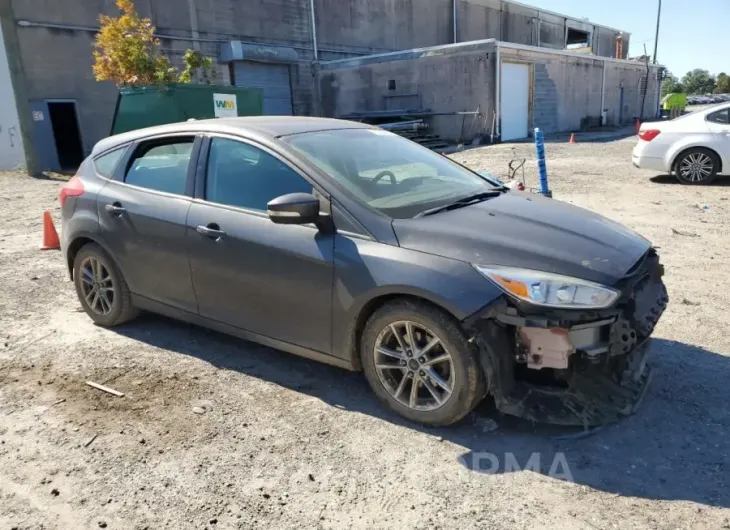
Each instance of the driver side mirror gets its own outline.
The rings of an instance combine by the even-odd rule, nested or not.
[[[305,224],[318,222],[320,210],[320,203],[319,199],[310,194],[304,193],[293,193],[281,196],[271,200],[267,205],[267,212],[271,221],[277,224]]]

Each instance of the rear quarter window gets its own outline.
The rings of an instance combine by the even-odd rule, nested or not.
[[[706,120],[713,123],[716,123],[725,125],[730,124],[730,109],[726,108],[726,109],[712,113],[707,116]]]
[[[111,178],[117,165],[124,154],[126,150],[126,147],[122,147],[97,157],[93,161],[94,167],[97,174],[107,178]]]

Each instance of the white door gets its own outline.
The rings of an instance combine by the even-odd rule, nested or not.
[[[714,145],[712,146],[723,158],[722,163],[723,173],[730,174],[730,138],[730,106],[711,113],[707,115],[705,122],[708,129],[713,133]]]
[[[501,85],[500,89],[501,109],[501,141],[527,138],[528,133],[529,85],[529,65],[503,62],[501,68]]]

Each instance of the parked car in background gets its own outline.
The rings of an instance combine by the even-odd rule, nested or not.
[[[674,174],[682,184],[710,184],[717,175],[730,172],[730,104],[723,103],[668,121],[643,123],[640,128],[638,142],[632,153],[632,162],[636,167]]]
[[[492,394],[500,411],[536,420],[583,425],[608,422],[633,411],[648,383],[646,360],[650,336],[668,301],[658,256],[646,239],[614,222],[563,202],[510,190],[426,148],[387,131],[360,123],[314,118],[272,116],[198,121],[139,130],[102,140],[61,193],[63,255],[83,309],[98,325],[112,327],[133,319],[139,310],[149,310],[351,370],[363,370],[375,394],[392,410],[413,421],[433,425],[451,424],[468,414],[487,393]]]

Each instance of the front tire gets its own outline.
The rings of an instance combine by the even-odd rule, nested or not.
[[[119,325],[136,317],[138,312],[132,304],[130,291],[122,275],[114,262],[101,247],[94,243],[89,243],[80,249],[74,259],[73,277],[76,290],[79,300],[84,310],[95,323],[104,327],[111,327]]]
[[[361,357],[366,378],[377,397],[390,409],[409,420],[426,425],[437,426],[455,423],[468,414],[485,395],[486,383],[475,352],[469,344],[458,323],[451,316],[428,304],[403,300],[384,305],[371,316],[364,329],[361,342]]]
[[[675,175],[682,184],[691,185],[701,185],[710,184],[716,176],[719,170],[720,162],[716,154],[708,149],[700,148],[692,148],[681,154],[675,163]]]

